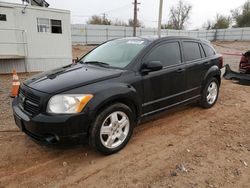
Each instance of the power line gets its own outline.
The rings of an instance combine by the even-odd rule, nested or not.
[[[124,5],[120,7],[115,8],[107,11],[104,11],[104,13],[107,13],[115,11],[122,9],[126,7],[129,7],[130,5],[131,4],[128,4]]]

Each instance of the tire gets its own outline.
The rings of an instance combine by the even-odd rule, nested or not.
[[[126,146],[132,134],[135,123],[135,119],[132,111],[129,107],[124,104],[120,103],[116,103],[106,108],[98,114],[95,120],[90,129],[89,136],[89,143],[91,147],[102,154],[109,155],[117,152]]]
[[[200,106],[204,108],[211,108],[216,102],[218,98],[219,94],[219,83],[217,79],[213,77],[208,80],[205,86],[202,91],[200,103]],[[210,93],[210,97],[208,96]]]

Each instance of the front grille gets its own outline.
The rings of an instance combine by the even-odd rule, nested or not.
[[[19,95],[19,102],[20,106],[23,110],[27,112],[31,115],[35,115],[39,113],[40,108],[39,103],[40,105],[40,97],[39,97],[35,95],[29,91],[27,90],[22,89],[24,88],[20,88]]]

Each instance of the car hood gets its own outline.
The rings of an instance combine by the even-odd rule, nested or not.
[[[43,92],[51,94],[59,93],[65,91],[78,87],[109,79],[120,76],[123,71],[124,70],[104,68],[93,65],[74,64],[76,65],[70,65],[50,71],[44,72],[36,75],[30,78],[24,82],[25,85],[33,89]]]

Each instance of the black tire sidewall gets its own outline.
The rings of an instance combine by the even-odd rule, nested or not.
[[[135,119],[133,115],[132,111],[129,107],[124,104],[120,103],[116,103],[106,108],[98,114],[91,128],[90,129],[89,142],[91,147],[100,152],[106,155],[112,154],[117,152],[126,146],[132,134],[135,122],[134,119]],[[129,131],[127,136],[123,143],[119,146],[115,148],[111,149],[104,146],[101,141],[100,136],[100,132],[103,121],[112,113],[116,111],[120,111],[123,112],[128,116],[130,123]]]
[[[210,108],[215,105],[218,99],[219,95],[219,83],[217,79],[215,78],[210,78],[206,83],[206,84],[202,92],[202,96],[201,98],[200,105],[204,108]],[[213,82],[215,82],[217,86],[217,95],[215,100],[213,104],[209,104],[207,100],[207,93],[209,85]]]

